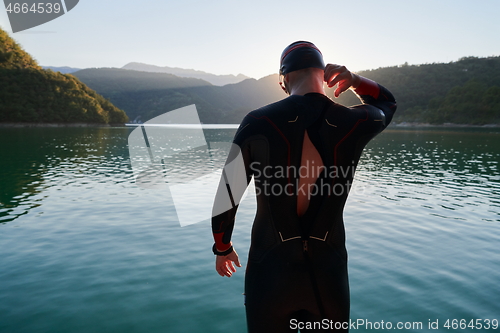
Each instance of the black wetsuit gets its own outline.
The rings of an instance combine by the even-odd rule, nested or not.
[[[281,101],[251,112],[245,117],[234,138],[234,143],[240,147],[244,162],[248,181],[254,176],[257,195],[257,211],[253,226],[245,283],[247,321],[249,332],[291,332],[291,320],[304,321],[319,321],[326,319],[336,322],[349,322],[349,293],[343,210],[358,161],[365,145],[388,125],[396,109],[395,99],[387,89],[370,80],[363,79],[356,92],[364,104],[349,108],[337,104],[322,94],[312,93],[301,96],[293,95]],[[315,184],[316,192],[311,196],[307,211],[300,218],[297,213],[297,193],[299,184],[302,148],[305,130],[321,157],[324,167]],[[217,247],[220,251],[229,247],[237,207],[212,218],[212,227]]]

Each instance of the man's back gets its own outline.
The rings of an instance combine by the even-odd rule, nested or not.
[[[314,93],[303,96],[293,96],[250,113],[245,117],[234,139],[234,143],[240,147],[249,177],[254,176],[257,195],[258,207],[253,229],[252,242],[249,259],[259,261],[263,255],[273,247],[281,242],[294,239],[300,241],[304,232],[317,239],[325,240],[342,250],[344,240],[342,218],[342,210],[353,180],[354,172],[362,150],[368,141],[383,129],[392,116],[391,106],[394,102],[389,100],[376,103],[386,109],[387,116],[375,107],[364,105],[353,108],[347,108],[333,102],[324,95]],[[303,217],[308,220],[307,225],[301,226],[299,222],[300,216],[297,208],[300,196],[308,200],[308,206]],[[314,150],[306,152],[314,157],[316,151],[321,159],[304,159],[304,146],[308,144],[308,137]],[[317,179],[314,183],[302,182],[304,178]]]
[[[388,90],[374,82],[350,73],[344,66],[330,65],[324,66],[318,49],[306,42],[297,42],[288,47],[282,55],[283,68],[293,70],[284,76],[282,88],[292,96],[251,112],[245,117],[235,136],[227,165],[240,165],[244,172],[229,171],[232,175],[245,174],[247,184],[254,177],[257,199],[257,210],[252,230],[251,242],[245,279],[246,311],[249,332],[294,332],[293,322],[320,322],[324,320],[340,323],[349,322],[349,293],[343,211],[361,153],[366,144],[389,124],[396,108],[394,97]],[[238,203],[242,188],[232,186],[228,173],[224,173],[214,207],[222,207],[229,194],[233,208],[212,217],[212,229],[215,241],[214,252],[217,256],[216,267],[219,274],[229,276],[235,271],[232,262],[240,264],[230,242]],[[364,104],[348,108],[335,103],[323,94],[323,77],[331,87],[339,82],[338,93],[352,86]],[[286,63],[290,56],[296,63]],[[235,162],[240,155],[242,163]]]

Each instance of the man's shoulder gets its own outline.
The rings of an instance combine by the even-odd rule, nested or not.
[[[260,134],[266,131],[262,126],[261,123],[267,124],[271,123],[273,124],[280,123],[280,119],[284,119],[290,112],[295,109],[295,104],[293,96],[290,96],[281,100],[264,106],[247,113],[240,124],[239,128],[237,131],[236,136],[240,142],[244,138],[256,134]]]
[[[279,116],[285,114],[290,114],[290,112],[294,112],[298,114],[304,113],[314,113],[320,110],[327,109],[339,111],[340,110],[345,111],[349,109],[349,108],[335,102],[323,94],[315,93],[314,94],[300,95],[292,95],[279,101],[269,104],[248,113],[247,116],[254,117],[252,118],[267,116],[267,117],[274,116]]]
[[[248,113],[248,116],[255,117],[269,116],[283,112],[285,112],[291,108],[295,107],[296,101],[298,96],[290,96],[288,97],[273,103],[263,106]]]

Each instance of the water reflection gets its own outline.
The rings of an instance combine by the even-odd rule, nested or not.
[[[500,132],[472,130],[428,130],[390,130],[377,138],[368,146],[362,159],[358,180],[378,186],[381,192],[386,192],[386,199],[404,202],[405,198],[413,205],[417,203],[430,209],[439,207],[447,210],[446,217],[458,219],[467,218],[467,214],[457,210],[464,207],[470,207],[479,214],[475,218],[481,218],[487,221],[500,221],[499,209],[500,203],[500,172],[499,168],[500,154]]]
[[[27,213],[34,208],[39,207],[45,198],[44,190],[50,187],[85,186],[92,182],[111,182],[115,184],[135,182],[130,165],[127,138],[133,128],[118,128],[94,127],[92,128],[1,128],[0,133],[0,171],[0,223],[10,222]],[[172,159],[166,161],[168,173],[174,178],[188,180],[203,174],[206,159],[201,159],[199,147],[177,155]],[[227,156],[230,141],[235,133],[235,129],[203,129],[207,141],[211,160],[219,164],[223,164]],[[201,152],[206,153],[206,147]],[[168,197],[168,190],[164,195]]]
[[[113,128],[98,127],[94,128],[4,128],[0,130],[0,153],[2,157],[0,161],[0,182],[1,186],[0,197],[0,223],[12,221],[34,208],[39,206],[43,198],[43,190],[48,187],[58,185],[69,185],[79,178],[104,176],[109,177],[113,174],[122,173],[127,158],[126,139],[129,130],[125,128]]]
[[[429,213],[456,219],[467,219],[467,215],[457,210],[464,207],[471,207],[473,212],[481,210],[476,217],[488,221],[499,221],[500,193],[500,132],[487,130],[393,129],[385,132],[369,144],[364,153],[358,169],[356,184],[361,187],[370,189],[386,200],[395,201],[410,207],[416,204],[431,211]],[[1,148],[0,175],[1,190],[0,195],[0,223],[12,221],[40,205],[44,197],[44,189],[54,186],[84,186],[90,182],[135,183],[128,157],[127,137],[132,129],[126,128],[7,128],[0,131]],[[206,167],[206,151],[210,152],[210,160],[219,165],[225,161],[230,141],[235,133],[235,129],[203,129],[209,147],[196,148],[177,154],[171,159],[165,159],[165,171],[170,175],[170,179],[189,180],[204,174]]]
[[[70,129],[46,129],[0,129],[1,149],[1,221],[16,221],[1,225],[0,244],[4,244],[0,275],[0,331],[32,332],[44,327],[51,332],[125,331],[135,325],[151,332],[243,331],[245,327],[242,300],[243,273],[222,284],[213,270],[212,239],[209,225],[180,227],[176,220],[176,212],[166,193],[161,199],[136,185],[128,157],[127,139],[130,129],[96,128]],[[345,216],[350,263],[352,318],[365,318],[372,321],[422,321],[451,318],[492,318],[498,315],[500,218],[499,133],[477,130],[394,129],[386,131],[369,144],[359,166],[354,188],[346,207]],[[246,258],[255,208],[248,200],[240,206],[233,238],[242,259]],[[212,143],[231,141],[235,130],[205,130],[213,159],[223,163],[227,153]],[[181,173],[196,174],[196,170],[186,170],[189,160],[199,154],[194,150],[168,163],[167,167]],[[228,296],[224,303],[216,301],[224,291]],[[199,314],[186,323],[185,319],[194,313]]]

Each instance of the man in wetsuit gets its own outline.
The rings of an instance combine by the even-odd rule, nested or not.
[[[282,87],[290,96],[280,101],[251,112],[245,117],[236,133],[226,165],[242,165],[246,185],[254,176],[257,198],[257,211],[253,226],[245,282],[247,324],[249,332],[290,332],[302,327],[326,332],[334,328],[346,332],[349,319],[349,293],[343,210],[359,159],[364,146],[390,123],[396,108],[395,99],[387,89],[372,81],[352,73],[342,66],[330,64],[324,65],[321,53],[313,43],[296,41],[284,50],[281,58],[280,77]],[[222,276],[231,276],[236,270],[234,265],[241,267],[237,253],[233,249],[231,238],[238,201],[242,192],[224,172],[214,206],[215,207],[229,195],[233,208],[222,212],[214,210],[212,228],[215,241],[213,250],[216,255],[216,270]],[[335,97],[350,88],[357,94],[363,104],[348,108],[335,103],[324,94],[324,81],[330,87],[337,85]],[[303,326],[307,323],[331,323],[320,326]],[[240,156],[242,163],[235,163]]]

